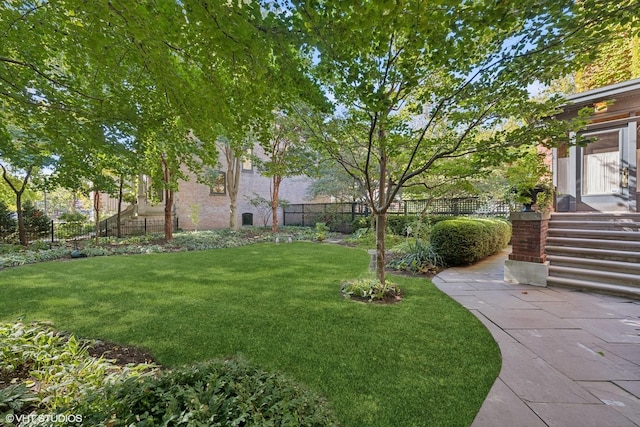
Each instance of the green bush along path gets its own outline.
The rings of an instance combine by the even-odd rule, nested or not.
[[[0,272],[0,320],[51,320],[57,329],[68,331],[81,337],[98,338],[147,348],[162,365],[175,366],[240,354],[262,368],[282,373],[327,397],[344,426],[398,426],[421,425],[463,426],[471,423],[500,369],[500,351],[489,333],[475,317],[422,278],[393,277],[406,293],[403,301],[393,305],[365,304],[341,298],[340,281],[366,276],[369,256],[364,250],[317,243],[263,244],[219,250],[93,258],[33,264]]]

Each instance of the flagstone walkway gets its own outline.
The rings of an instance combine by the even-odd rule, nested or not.
[[[502,355],[502,369],[472,425],[473,427],[498,426],[560,426],[565,427],[640,426],[640,301],[626,298],[564,289],[507,284],[503,280],[503,266],[510,249],[471,266],[447,269],[436,276],[433,283],[477,316],[489,330],[500,347]]]

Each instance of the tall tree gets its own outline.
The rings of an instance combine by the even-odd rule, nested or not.
[[[0,133],[0,167],[2,171],[2,178],[7,186],[12,190],[16,207],[19,241],[23,245],[28,245],[24,215],[23,202],[23,197],[33,176],[41,170],[52,165],[54,161],[50,148],[50,144],[43,134],[41,125],[33,122],[30,123],[26,120],[33,120],[33,116],[27,115],[22,116],[22,123],[17,124],[18,117],[9,115],[6,111],[3,116],[6,132]],[[18,177],[18,182],[13,178]]]
[[[261,173],[271,179],[270,193],[272,213],[272,231],[278,231],[278,213],[280,198],[280,186],[285,178],[295,176],[312,174],[316,164],[315,153],[306,142],[304,122],[300,120],[299,115],[292,112],[278,111],[274,113],[274,120],[269,132],[265,134],[260,143],[266,157],[261,166]]]
[[[218,138],[217,147],[218,151],[224,156],[226,167],[226,184],[230,207],[229,212],[229,228],[234,231],[239,229],[237,201],[240,186],[243,167],[246,161],[251,162],[251,154],[253,143],[251,138],[242,138],[232,141],[225,137]]]
[[[530,100],[527,87],[536,82],[547,83],[593,57],[594,47],[611,34],[610,22],[625,19],[637,9],[635,0],[616,2],[593,0],[576,2],[572,0],[512,3],[473,1],[458,3],[414,0],[349,2],[334,0],[292,0],[298,28],[308,29],[309,43],[318,49],[317,75],[345,112],[346,119],[334,127],[337,133],[324,135],[322,145],[326,153],[335,159],[366,188],[368,202],[376,219],[376,274],[379,281],[385,284],[385,250],[384,241],[387,211],[403,187],[443,161],[464,157],[472,160],[478,170],[498,163],[509,146],[535,142],[545,129],[536,120],[550,114],[559,103],[557,97],[544,103]],[[514,118],[522,126],[514,129],[504,126],[508,118]]]

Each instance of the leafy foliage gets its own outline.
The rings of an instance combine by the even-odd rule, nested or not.
[[[531,147],[527,150],[523,150],[522,155],[507,167],[505,176],[511,191],[515,193],[517,202],[522,204],[531,203],[533,199],[531,195],[533,190],[548,191],[552,188],[551,173],[550,168],[544,163],[545,154],[538,151],[537,147]]]
[[[0,236],[5,236],[14,232],[15,232],[17,224],[16,220],[14,217],[14,213],[10,211],[7,205],[4,201],[0,200]]]
[[[453,266],[470,264],[495,253],[507,246],[511,236],[511,225],[506,221],[497,219],[457,218],[459,219],[441,221],[432,228],[431,232],[430,241],[435,251],[442,259],[445,266]]]
[[[319,241],[324,241],[326,238],[329,231],[329,228],[326,223],[320,222],[319,222],[315,224],[316,235],[316,239]]]
[[[402,255],[393,259],[388,265],[391,268],[398,270],[425,273],[432,273],[437,272],[438,267],[444,266],[445,262],[429,242],[423,240],[418,238],[414,241],[410,241],[401,249]],[[398,250],[396,247],[394,251]]]
[[[162,425],[275,426],[279,425],[312,426],[334,426],[338,424],[333,414],[324,400],[292,381],[280,375],[266,372],[253,367],[243,360],[231,359],[222,361],[217,360],[164,372],[157,377],[130,378],[107,388],[105,392],[107,405],[99,401],[97,405],[90,400],[77,409],[88,424],[98,426]]]
[[[60,334],[48,325],[37,323],[27,325],[20,323],[0,323],[0,372],[7,375],[17,371],[26,376],[23,380],[0,389],[0,415],[38,413],[71,413],[82,419],[83,425],[106,426],[126,426],[143,422],[153,426],[160,422],[193,425],[219,423],[218,425],[278,425],[323,426],[337,425],[335,417],[324,400],[287,378],[256,369],[243,360],[214,361],[160,373],[153,365],[143,364],[122,368],[107,360],[92,358],[87,351],[87,343],[82,343],[72,335]]]
[[[133,254],[139,254],[216,249],[242,246],[255,243],[272,242],[277,238],[282,241],[298,241],[302,240],[311,241],[317,239],[317,233],[314,229],[301,227],[281,227],[280,231],[276,233],[262,229],[243,228],[239,231],[225,230],[177,233],[172,241],[168,244],[158,244],[157,241],[161,240],[161,236],[154,234],[142,236],[135,236],[119,239],[114,237],[102,238],[99,243],[83,242],[80,252],[88,257]],[[49,244],[39,247],[33,245],[26,249],[20,249],[7,244],[4,249],[0,251],[0,269],[28,264],[70,257],[71,249],[66,247],[49,248]]]
[[[395,301],[402,296],[402,291],[397,284],[390,282],[383,284],[375,278],[367,278],[365,279],[360,279],[344,282],[341,286],[341,292],[345,297],[370,302]]]
[[[23,205],[23,210],[25,226],[27,231],[38,236],[47,234],[50,230],[50,220],[41,210],[37,209],[31,201],[26,201]]]
[[[34,411],[43,411],[50,413],[67,409],[88,397],[100,392],[104,386],[116,383],[127,377],[139,377],[153,374],[152,365],[140,365],[128,368],[121,368],[106,360],[92,358],[87,351],[88,342],[82,342],[72,335],[65,335],[57,332],[49,325],[41,323],[24,324],[18,323],[0,323],[0,371],[6,374],[17,372],[27,376],[23,380],[0,391],[0,416],[17,412],[28,413]]]
[[[546,83],[590,60],[598,49],[599,42],[615,32],[608,24],[620,20],[638,27],[631,11],[638,7],[634,0],[612,3],[599,1],[577,2],[569,0],[521,3],[516,7],[509,3],[463,2],[436,2],[426,7],[421,1],[364,2],[357,7],[342,1],[293,0],[296,23],[307,32],[309,43],[317,47],[319,60],[315,71],[327,90],[343,107],[342,115],[315,123],[317,144],[326,155],[334,159],[364,188],[371,211],[378,218],[376,271],[379,279],[384,282],[385,220],[388,209],[404,188],[415,185],[434,186],[485,173],[509,158],[509,148],[535,143],[567,141],[567,131],[577,129],[584,122],[556,123],[546,120],[563,101],[557,96],[541,102],[530,98],[527,86],[536,83]]]
[[[575,78],[575,85],[578,92],[582,92],[640,77],[640,35],[632,35],[632,25],[624,25],[616,24],[612,26],[618,35],[604,42],[600,52],[596,58],[585,67],[577,72]]]
[[[344,240],[346,243],[353,244],[359,247],[366,248],[375,248],[376,244],[376,236],[374,232],[370,227],[366,228],[363,227],[356,230],[356,232],[350,237]],[[385,241],[386,245],[390,246],[394,246],[400,244],[404,239],[403,237],[393,234],[389,233],[385,235]]]

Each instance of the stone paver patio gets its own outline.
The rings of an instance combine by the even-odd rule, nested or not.
[[[492,333],[502,352],[502,369],[474,422],[472,427],[497,426],[560,426],[565,427],[640,426],[640,301],[626,298],[564,289],[507,284],[503,280],[503,268],[509,249],[471,266],[444,270],[432,280],[436,286],[472,312]]]

